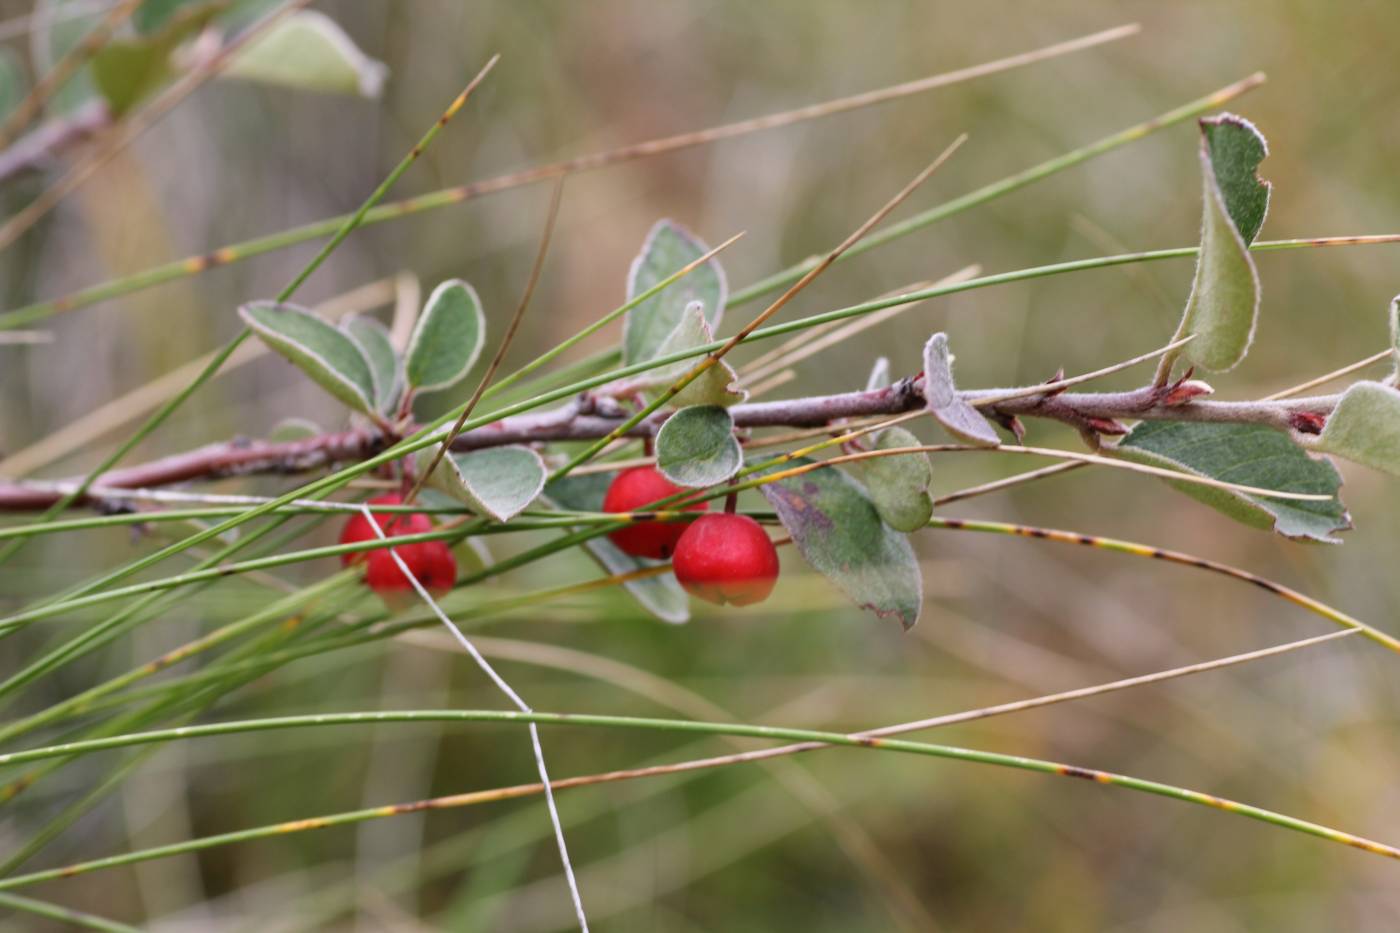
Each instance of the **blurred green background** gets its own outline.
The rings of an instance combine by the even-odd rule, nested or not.
[[[622,301],[628,264],[654,220],[671,216],[713,243],[746,230],[722,262],[738,287],[836,244],[962,131],[971,139],[898,215],[902,217],[1265,70],[1269,82],[1233,104],[1268,136],[1274,197],[1262,239],[1400,230],[1399,6],[1392,1],[917,3],[329,0],[317,4],[390,71],[381,99],[364,101],[220,82],[199,91],[0,259],[6,308],[355,207],[492,52],[503,54],[495,73],[393,194],[400,197],[615,146],[800,106],[1005,56],[1130,21],[1142,34],[1100,48],[861,111],[569,178],[549,264],[507,365],[524,362]],[[566,792],[558,799],[596,930],[1379,930],[1400,927],[1396,866],[1374,856],[1215,812],[1082,782],[864,751],[823,751],[770,771],[760,766]],[[478,622],[512,683],[537,709],[707,717],[848,731],[1097,683],[1321,633],[1326,624],[1254,589],[1187,569],[1048,543],[931,531],[916,536],[928,596],[920,626],[908,634],[857,612],[788,550],[775,599],[749,611],[696,610],[692,624],[674,628],[645,618],[620,594],[592,595]],[[1250,666],[927,734],[934,741],[1061,760],[1207,790],[1391,842],[1400,841],[1397,660],[1370,642],[1347,639]],[[220,849],[35,889],[44,897],[157,929],[567,930],[573,920],[542,802],[535,798]],[[32,863],[32,868],[286,819],[534,779],[525,734],[511,727],[392,727],[252,735],[169,748]],[[1185,123],[838,267],[782,312],[786,319],[841,306],[975,263],[991,273],[1092,255],[1195,244],[1201,215],[1195,131]],[[1164,343],[1190,287],[1190,262],[1174,261],[1056,277],[935,300],[806,363],[777,396],[858,388],[879,354],[908,375],[929,332],[948,330],[964,387],[1019,384],[1100,367]],[[947,514],[1026,522],[1143,541],[1237,564],[1300,588],[1386,630],[1399,631],[1395,482],[1342,464],[1355,527],[1341,547],[1303,546],[1245,528],[1145,478],[1093,469],[949,507]],[[233,336],[239,302],[273,296],[316,251],[313,243],[51,320],[52,343],[0,349],[0,454],[12,454]],[[1382,349],[1387,303],[1400,287],[1394,246],[1280,252],[1258,256],[1265,297],[1254,353],[1237,371],[1212,378],[1221,398],[1258,397]],[[403,272],[425,287],[457,275],[477,286],[498,335],[529,272],[549,193],[541,184],[356,232],[298,295],[309,304]],[[290,666],[223,701],[213,718],[388,707],[499,707],[501,699],[474,667],[435,634]],[[270,357],[213,381],[132,460],[268,429],[289,412],[338,425],[337,404]],[[268,600],[265,589],[235,583],[191,600],[26,701],[53,702]],[[18,606],[159,544],[115,531],[45,538],[0,569],[0,607]],[[545,729],[550,770],[559,777],[717,752],[732,746],[660,734]],[[98,761],[37,792],[0,826],[3,850],[100,777]],[[937,461],[940,493],[1027,468],[1031,461],[987,456]],[[583,557],[561,557],[490,584],[506,594],[595,575]],[[126,434],[121,426],[40,471],[66,476],[93,465]],[[80,619],[7,642],[2,665],[11,671]],[[11,212],[53,179],[62,163],[0,191]],[[1076,445],[1069,432],[1035,424],[1031,443]],[[218,484],[219,491],[283,491],[282,479]],[[328,561],[282,575],[303,584],[332,572]],[[1147,376],[1137,369],[1105,383],[1127,387]],[[28,2],[0,2],[0,16],[24,14]],[[732,313],[729,333],[758,307]],[[610,345],[609,331],[576,355]]]

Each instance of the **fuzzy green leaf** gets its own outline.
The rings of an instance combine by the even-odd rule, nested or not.
[[[1198,366],[1211,371],[1230,370],[1244,358],[1253,339],[1260,297],[1259,278],[1247,247],[1262,224],[1267,209],[1270,187],[1257,176],[1257,167],[1268,151],[1263,136],[1247,121],[1229,114],[1201,121],[1200,153],[1204,204],[1201,245],[1192,289],[1183,317],[1181,336],[1194,335],[1195,339],[1183,349],[1184,356]]]
[[[676,330],[687,310],[695,301],[700,303],[711,331],[717,329],[724,313],[727,296],[727,284],[722,268],[716,259],[712,259],[629,311],[624,322],[623,361],[629,365],[664,355],[663,345]],[[684,228],[672,221],[663,219],[654,225],[629,272],[627,295],[629,300],[648,290],[709,251],[709,247]]]
[[[1400,476],[1400,390],[1379,383],[1364,381],[1353,384],[1343,395],[1336,408],[1327,419],[1323,432],[1312,445],[1313,449],[1329,453],[1395,476]]]
[[[278,421],[268,433],[266,438],[269,442],[282,443],[304,440],[322,434],[322,428],[314,422],[308,419],[297,417],[290,417]]]
[[[737,387],[737,373],[722,358],[689,384],[669,402],[677,408],[696,405],[729,406],[746,400],[747,392]],[[673,331],[658,349],[657,356],[663,356],[711,343],[714,339],[710,326],[704,315],[700,302],[695,301],[685,312]],[[648,370],[631,379],[628,384],[644,391],[659,392],[667,389],[691,370],[702,359],[698,356]]]
[[[657,466],[662,474],[678,485],[695,488],[710,486],[723,482],[733,476],[742,464],[742,452],[734,433],[734,420],[722,406],[697,405],[680,409],[664,423],[656,437]]]
[[[498,521],[507,521],[528,507],[540,494],[544,487],[547,471],[541,457],[529,447],[510,445],[462,453],[449,452],[428,480],[429,484],[468,505],[476,514],[488,516]],[[436,452],[436,445],[419,450],[417,463],[420,471],[427,468]]]
[[[365,55],[333,19],[317,11],[303,10],[286,17],[263,35],[255,38],[231,61],[223,76],[316,92],[347,94],[376,99],[380,94],[387,74],[386,65]]]
[[[471,286],[460,280],[449,280],[442,283],[431,293],[416,323],[407,348],[405,367],[408,385],[417,390],[429,392],[450,388],[468,374],[481,353],[485,332],[485,318],[479,298]]]
[[[246,325],[272,350],[295,364],[315,382],[335,397],[359,412],[369,414],[373,412],[376,392],[372,368],[358,344],[347,335],[308,310],[291,304],[262,301],[243,305],[238,311]]]
[[[1335,467],[1327,459],[1311,457],[1285,433],[1265,426],[1185,422],[1142,422],[1108,452],[1134,462],[1175,469],[1228,482],[1289,492],[1332,495],[1334,499],[1325,502],[1275,499],[1189,483],[1168,482],[1178,490],[1247,525],[1295,539],[1339,543],[1333,533],[1351,528],[1351,520],[1338,495],[1342,481]]]
[[[671,573],[625,581],[624,589],[648,612],[663,621],[674,624],[686,623],[690,617],[689,598]],[[606,491],[612,480],[612,474],[569,475],[550,483],[545,489],[545,497],[560,507],[574,511],[601,512]],[[633,557],[624,553],[605,537],[595,537],[585,543],[584,548],[596,562],[610,574],[625,574],[657,565],[663,562]]]
[[[998,446],[1001,442],[994,429],[984,416],[962,398],[957,391],[952,374],[952,358],[949,352],[947,335],[941,332],[933,335],[924,347],[925,394],[927,406],[935,418],[949,433],[962,442],[978,446]]]
[[[878,457],[853,463],[854,472],[866,488],[877,511],[883,521],[896,531],[911,532],[925,526],[933,514],[933,499],[929,492],[933,477],[932,465],[927,454],[921,452],[902,455]],[[883,430],[876,435],[873,450],[881,450],[919,446],[920,440],[906,429],[897,426]]]
[[[888,527],[863,489],[840,469],[825,467],[758,487],[774,509],[806,560],[830,580],[857,605],[882,617],[894,617],[907,629],[916,623],[922,604],[922,582],[919,567],[907,538]],[[782,469],[814,462],[808,458],[797,458]]]
[[[112,39],[97,52],[91,63],[92,75],[95,86],[105,99],[114,115],[122,115],[173,78],[176,72],[172,57],[178,47],[205,27],[219,10],[220,4],[207,2],[198,4],[185,4],[185,8],[168,10],[155,31],[127,39]]]
[[[375,378],[376,392],[376,405],[379,412],[392,415],[403,389],[403,375],[400,362],[391,342],[389,331],[379,320],[365,315],[357,315],[342,322],[341,327],[357,342],[370,364]]]

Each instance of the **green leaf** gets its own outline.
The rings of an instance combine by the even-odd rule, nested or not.
[[[16,54],[11,49],[0,47],[0,121],[6,119],[25,96],[27,92],[27,80],[25,72]]]
[[[674,624],[686,623],[690,617],[688,596],[671,573],[623,582],[624,589],[648,612],[663,621]],[[581,512],[601,512],[605,493],[613,478],[612,474],[569,475],[550,483],[545,489],[545,497],[562,508]],[[585,541],[585,550],[609,574],[626,574],[665,563],[626,555],[604,536]]]
[[[1322,433],[1310,446],[1315,450],[1329,453],[1395,476],[1400,476],[1400,390],[1379,383],[1364,381],[1353,384],[1343,395],[1336,408],[1327,419]]]
[[[662,474],[678,485],[695,488],[709,486],[724,482],[734,475],[742,464],[742,452],[734,433],[734,422],[727,410],[720,406],[698,405],[680,409],[663,424],[656,438],[657,467]]]
[[[283,443],[302,440],[317,436],[323,433],[322,428],[314,422],[308,419],[297,417],[290,417],[278,421],[267,434],[267,440],[276,443]]]
[[[1339,543],[1332,533],[1349,529],[1352,521],[1338,496],[1342,481],[1334,465],[1324,458],[1313,458],[1285,433],[1265,426],[1185,422],[1142,422],[1113,447],[1104,451],[1134,462],[1175,469],[1228,482],[1289,492],[1331,495],[1335,498],[1326,502],[1275,499],[1193,484],[1168,481],[1174,488],[1251,527],[1272,530],[1285,537]]]
[[[449,452],[429,479],[429,484],[471,507],[477,514],[491,517],[498,521],[507,521],[528,507],[540,494],[544,486],[547,472],[541,457],[529,447],[510,445],[462,453]],[[431,446],[418,451],[418,469],[426,469],[436,452],[437,446]]]
[[[430,295],[416,323],[407,348],[405,369],[408,385],[420,391],[439,391],[453,386],[468,374],[481,353],[485,332],[485,317],[477,294],[471,286],[460,280],[449,280],[440,284]]]
[[[358,344],[347,335],[305,308],[290,304],[262,301],[245,304],[238,310],[245,323],[270,349],[291,361],[315,382],[335,397],[359,412],[370,414],[374,411],[375,385],[372,368]]]
[[[991,447],[1000,445],[1000,440],[990,422],[974,407],[961,398],[957,391],[952,374],[952,358],[949,352],[947,335],[941,332],[933,335],[924,347],[925,397],[928,408],[938,422],[955,438],[967,444]]]
[[[376,407],[382,413],[393,414],[403,389],[403,376],[400,362],[392,345],[388,329],[377,319],[364,315],[357,315],[342,322],[341,328],[355,340],[369,362],[375,378],[376,392]]]
[[[853,463],[854,472],[866,488],[881,519],[894,530],[910,532],[926,526],[933,513],[933,499],[929,492],[933,477],[932,465],[927,453],[920,452],[902,455],[878,457]],[[873,450],[881,450],[919,446],[920,440],[906,429],[897,426],[883,430],[876,435]]]
[[[887,388],[892,384],[890,363],[888,358],[881,356],[875,361],[866,384],[866,391],[874,391]]]
[[[158,31],[130,39],[112,39],[95,54],[91,63],[93,82],[115,116],[120,116],[172,79],[176,72],[172,57],[177,48],[204,28],[220,8],[220,4],[206,2],[196,5],[186,4],[184,9],[169,9]]]
[[[863,489],[842,471],[828,466],[758,487],[776,512],[806,560],[829,579],[857,605],[882,617],[895,617],[907,630],[917,622],[922,602],[922,584],[919,567],[907,538],[887,527]],[[808,458],[797,458],[782,469],[814,462]]]
[[[671,400],[670,404],[678,408],[695,405],[729,406],[744,401],[748,392],[737,387],[737,374],[722,358],[689,384]],[[663,356],[711,343],[714,339],[710,326],[704,315],[700,302],[696,301],[688,307],[674,330],[660,346],[657,355]],[[691,370],[702,359],[698,356],[654,368],[637,375],[626,383],[626,387],[657,392],[666,390]]]
[[[1200,146],[1204,207],[1201,244],[1194,281],[1180,330],[1181,336],[1194,335],[1195,339],[1182,350],[1184,356],[1199,367],[1213,371],[1230,370],[1244,358],[1253,339],[1260,297],[1259,277],[1247,247],[1263,221],[1269,198],[1270,186],[1258,178],[1257,167],[1268,151],[1263,136],[1247,121],[1229,114],[1201,121],[1202,136]]]
[[[348,94],[371,98],[380,96],[388,68],[382,63],[366,56],[331,17],[315,11],[305,10],[289,15],[261,36],[251,40],[244,50],[234,57],[223,76],[316,92]]]
[[[663,355],[662,346],[676,330],[688,308],[696,301],[706,310],[706,320],[711,331],[718,328],[724,312],[727,295],[727,284],[722,268],[716,259],[712,259],[629,311],[624,320],[623,363],[630,365]],[[653,227],[629,272],[627,295],[629,300],[653,287],[709,251],[709,247],[674,221],[662,219]]]

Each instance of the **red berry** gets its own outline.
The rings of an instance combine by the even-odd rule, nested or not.
[[[760,525],[748,516],[726,513],[705,515],[689,524],[677,543],[673,560],[673,568],[677,579],[685,590],[695,597],[718,604],[730,603],[740,606],[761,602],[772,592],[779,573],[779,559],[773,543]]]
[[[392,548],[414,576],[431,595],[438,596],[450,591],[456,578],[457,569],[455,559],[446,543],[442,541],[428,541],[398,545]],[[414,588],[399,566],[387,547],[369,552],[367,561],[366,582],[369,587],[391,605],[410,601],[404,598],[416,595]]]
[[[639,466],[622,471],[614,478],[604,498],[603,511],[613,513],[623,513],[643,510],[655,502],[688,490],[672,483],[652,466]],[[670,557],[687,527],[686,523],[674,522],[641,521],[609,533],[610,540],[623,551],[632,556],[662,559]],[[700,502],[685,506],[685,511],[706,511],[709,503]]]
[[[426,533],[432,531],[432,524],[427,515],[422,513],[379,513],[373,513],[377,524],[388,537]],[[364,541],[377,541],[379,538],[364,513],[356,513],[346,523],[338,541],[343,545]],[[341,555],[341,561],[344,567],[363,561],[368,553],[378,553],[368,549],[364,551],[347,552]],[[369,505],[400,505],[403,500],[399,494],[393,493],[369,499]]]

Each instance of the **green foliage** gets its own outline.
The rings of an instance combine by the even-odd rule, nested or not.
[[[912,532],[924,527],[933,513],[933,498],[929,491],[933,478],[933,468],[927,453],[918,453],[877,457],[855,462],[855,473],[867,490],[880,518],[895,531]],[[872,449],[876,451],[919,446],[920,440],[905,428],[894,426],[877,433]]]
[[[1312,445],[1314,449],[1333,454],[1395,476],[1400,476],[1400,390],[1379,383],[1362,381],[1352,385],[1343,395],[1336,408],[1328,418],[1324,430]]]
[[[952,358],[948,348],[948,339],[945,333],[935,333],[926,344],[923,356],[927,407],[936,420],[957,440],[976,446],[998,446],[1001,442],[995,430],[985,417],[958,394],[952,373]]]
[[[690,618],[689,597],[670,573],[627,580],[623,583],[624,589],[649,613],[662,621],[674,624],[686,623]],[[548,483],[544,496],[561,508],[583,512],[598,512],[602,510],[603,501],[613,474],[587,474],[568,476]],[[627,555],[605,537],[591,537],[582,546],[606,573],[616,575],[629,574],[657,566],[659,562]]]
[[[97,23],[101,16],[93,12],[89,0],[38,0],[34,5],[34,27],[31,33],[31,52],[36,73],[43,74],[51,71],[55,63],[76,46]],[[90,67],[83,67],[49,98],[48,110],[60,115],[70,114],[98,95],[92,80]]]
[[[674,333],[681,327],[692,304],[698,302],[710,331],[718,328],[724,313],[727,296],[726,277],[717,259],[711,259],[681,280],[639,304],[627,314],[624,322],[623,361],[629,365],[664,355],[667,343],[676,348]],[[709,251],[709,247],[684,228],[670,220],[661,220],[651,230],[629,273],[627,295],[629,299],[645,292]]]
[[[724,407],[710,405],[695,405],[681,409],[666,420],[656,437],[657,466],[661,473],[678,485],[695,488],[710,486],[726,481],[736,473],[742,464],[742,452],[734,433],[733,419]]]
[[[404,387],[404,380],[401,363],[391,341],[388,329],[377,319],[364,315],[356,315],[341,323],[341,327],[359,346],[370,364],[374,374],[376,387],[376,407],[382,413],[388,415],[395,411]]]
[[[1201,122],[1200,158],[1203,183],[1204,211],[1200,252],[1193,287],[1177,334],[1196,338],[1184,348],[1184,355],[1199,367],[1214,371],[1230,370],[1244,358],[1253,339],[1260,297],[1259,277],[1248,248],[1264,219],[1269,199],[1269,186],[1257,178],[1257,167],[1268,151],[1263,137],[1249,122],[1230,114]]]
[[[448,389],[466,377],[479,357],[484,343],[486,322],[480,301],[474,289],[462,280],[449,280],[442,283],[431,293],[416,323],[406,351],[405,372],[408,386],[416,391],[430,392]]]
[[[357,342],[307,309],[292,304],[261,301],[239,307],[239,313],[247,326],[272,350],[292,362],[310,378],[335,397],[357,411],[367,414],[374,412],[378,391],[372,366]]]
[[[308,419],[300,417],[290,417],[278,421],[267,434],[266,440],[276,443],[297,441],[317,436],[324,433],[323,427]]]
[[[880,617],[893,617],[908,630],[918,620],[922,603],[922,579],[917,560],[906,537],[886,526],[866,492],[840,469],[826,467],[761,485],[760,491],[776,511],[804,558],[856,604]],[[809,458],[797,458],[790,463],[794,467],[812,463]]]
[[[696,406],[729,406],[746,400],[747,392],[737,387],[737,374],[725,360],[721,359],[674,396],[669,403],[675,407]],[[714,337],[700,302],[696,301],[685,309],[677,325],[657,349],[654,357],[659,358],[693,349],[713,342]],[[699,362],[697,357],[653,367],[635,378],[632,383],[660,394],[686,375]]]
[[[194,36],[209,23],[221,5],[207,2],[198,4],[180,4],[178,9],[172,7],[158,18],[159,28],[146,30],[136,37],[110,40],[94,56],[90,66],[94,84],[115,116],[123,115],[143,99],[167,83],[176,73],[172,58],[180,45]]]
[[[1332,501],[1281,500],[1196,484],[1167,481],[1174,488],[1244,524],[1296,539],[1340,543],[1333,533],[1351,528],[1351,519],[1337,495],[1342,484],[1340,475],[1328,459],[1311,457],[1282,431],[1259,425],[1172,422],[1155,421],[1138,424],[1119,444],[1104,451],[1134,462],[1179,470],[1232,483],[1289,492],[1333,495]]]
[[[506,521],[516,516],[533,502],[544,488],[547,471],[539,455],[528,447],[511,445],[466,452],[449,452],[429,479],[431,485],[455,499],[466,504],[475,512],[498,521]],[[418,452],[418,469],[426,469],[437,449],[430,447]]]
[[[233,59],[225,72],[226,76],[266,84],[324,93],[346,94],[374,98],[380,96],[387,73],[387,66],[366,56],[333,19],[317,11],[301,10],[283,19],[264,34],[254,39]]]

